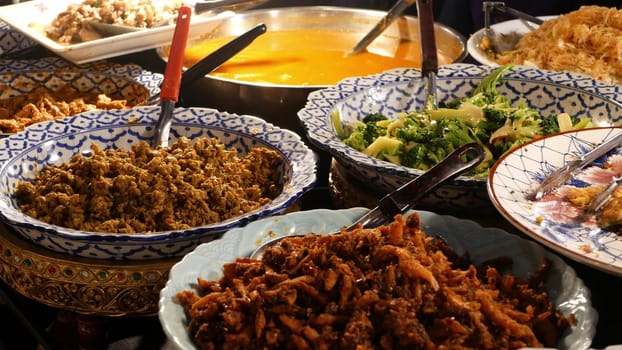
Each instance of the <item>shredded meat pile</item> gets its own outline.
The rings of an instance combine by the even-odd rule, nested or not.
[[[198,138],[191,142],[186,138],[181,138],[169,147],[153,149],[144,141],[132,147],[131,151],[119,149],[102,150],[93,144],[92,149],[93,154],[88,156],[78,155],[62,165],[45,167],[33,183],[23,181],[17,184],[15,195],[21,210],[26,214],[45,222],[74,229],[107,233],[140,233],[184,229],[210,224],[238,216],[264,205],[280,193],[282,181],[278,169],[283,160],[278,152],[262,147],[253,148],[245,157],[239,157],[235,149],[228,150],[215,138]]]
[[[289,238],[266,250],[261,260],[241,258],[224,266],[224,275],[218,282],[198,278],[198,290],[183,290],[176,295],[188,314],[188,330],[199,349],[416,349],[510,349],[524,347],[554,346],[561,332],[569,326],[572,318],[566,318],[556,311],[543,286],[543,275],[550,267],[550,261],[545,261],[529,280],[502,274],[490,263],[478,268],[468,263],[468,257],[459,257],[444,243],[425,234],[420,228],[420,217],[415,213],[406,220],[400,215],[390,225],[372,229],[361,229],[328,236],[309,235]]]
[[[46,35],[51,39],[62,44],[74,44],[99,39],[103,37],[88,23],[92,21],[102,23],[126,25],[138,28],[151,28],[157,25],[164,17],[177,13],[183,2],[176,0],[158,1],[152,0],[86,0],[81,3],[69,5],[66,10],[56,17],[46,30]]]
[[[36,89],[30,93],[20,95],[10,98],[4,99],[0,99],[0,132],[5,133],[13,133],[24,130],[25,127],[40,122],[53,120],[62,118],[90,110],[99,109],[120,109],[129,108],[127,100],[121,99],[114,99],[104,94],[89,92],[78,92],[67,86],[65,86],[55,91],[51,91],[43,87]]]

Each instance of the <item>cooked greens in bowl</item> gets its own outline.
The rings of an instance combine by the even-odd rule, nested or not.
[[[381,113],[371,113],[359,120],[350,122],[341,120],[339,108],[334,110],[333,119],[338,135],[345,144],[372,157],[419,170],[427,170],[441,161],[450,153],[460,146],[470,143],[477,142],[486,148],[487,158],[469,174],[475,177],[486,177],[490,168],[502,154],[534,139],[564,131],[583,129],[597,126],[587,114],[571,115],[563,111],[544,115],[537,109],[529,105],[525,99],[520,98],[513,102],[508,95],[497,89],[505,73],[513,68],[512,64],[495,69],[488,75],[466,96],[445,102],[441,102],[437,109],[429,99],[421,108],[398,113],[393,118]]]
[[[387,130],[398,125],[399,115],[424,110],[427,104],[425,83],[419,69],[406,68],[387,71],[381,74],[347,79],[332,87],[312,92],[309,96],[305,107],[298,114],[310,141],[316,146],[329,152],[347,175],[356,180],[369,191],[382,195],[397,188],[424,171],[371,156],[346,144],[342,138],[347,131],[360,123],[370,115],[382,115],[396,123],[387,125]],[[524,66],[514,66],[499,77],[495,88],[498,93],[506,98],[509,106],[518,107],[523,106],[538,112],[542,119],[537,125],[542,128],[542,120],[552,115],[559,116],[548,121],[569,120],[584,120],[573,127],[620,125],[622,121],[622,87],[601,82],[587,76],[565,72],[552,72]],[[464,175],[442,186],[419,203],[419,207],[444,212],[453,212],[463,210],[483,214],[495,212],[486,193],[486,178]],[[462,64],[453,64],[439,67],[437,82],[437,97],[443,112],[459,113],[451,108],[452,101],[463,101],[473,98],[473,93],[497,67]],[[524,141],[522,137],[507,137],[514,133],[513,124],[521,119],[509,118],[510,124],[494,136],[498,138],[503,130],[507,135],[497,140],[500,150],[515,143],[519,144]],[[462,134],[470,138],[478,136],[477,132],[469,131]],[[488,142],[495,131],[491,131],[489,135],[481,138],[482,142]],[[464,106],[481,111],[471,103]],[[424,150],[426,146],[417,146]]]

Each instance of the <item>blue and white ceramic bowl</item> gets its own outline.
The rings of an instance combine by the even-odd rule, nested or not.
[[[334,86],[312,92],[308,97],[306,106],[297,113],[311,143],[323,150],[328,151],[345,171],[373,191],[382,194],[392,191],[414,177],[420,175],[422,171],[375,159],[345,145],[338,136],[333,124],[332,115],[337,110],[342,121],[349,122],[360,120],[370,113],[382,113],[390,118],[397,113],[419,109],[424,105],[426,91],[419,69],[404,68],[387,71],[381,74],[346,79]],[[578,116],[588,116],[601,126],[622,124],[622,87],[603,83],[586,76],[571,73],[543,71],[535,68],[516,66],[505,75],[499,90],[509,97],[513,103],[523,97],[531,107],[540,110],[543,115],[564,112]],[[418,208],[440,212],[455,213],[466,210],[472,213],[488,214],[495,211],[486,193],[486,179],[461,176],[443,186],[419,203]],[[467,96],[495,67],[466,64],[452,64],[438,68],[437,95],[439,101],[450,101],[456,98]]]
[[[153,94],[146,86],[131,78],[105,72],[73,70],[31,70],[29,71],[16,71],[0,73],[0,99],[6,99],[21,95],[25,95],[43,87],[51,91],[57,91],[63,88],[68,88],[72,91],[83,93],[94,93],[105,94],[114,99],[125,100],[128,107],[138,106],[149,102]]]
[[[22,32],[14,30],[14,29],[3,21],[0,21],[0,57],[15,54],[25,51],[37,45],[35,41],[24,35]]]
[[[574,315],[576,322],[560,339],[556,348],[568,350],[588,350],[595,333],[598,315],[591,302],[591,292],[566,262],[537,244],[497,228],[484,228],[476,222],[419,210],[423,229],[428,235],[440,237],[459,254],[467,252],[475,264],[502,256],[512,258],[511,274],[521,277],[532,275],[544,258],[552,260],[552,270],[546,275],[545,285],[555,306],[564,315]],[[242,257],[247,257],[261,243],[279,236],[310,233],[327,234],[350,224],[367,212],[366,208],[352,208],[340,210],[321,209],[297,212],[261,219],[246,226],[230,230],[219,240],[200,245],[171,268],[166,286],[160,291],[159,308],[159,319],[171,345],[180,350],[198,350],[187,330],[188,318],[176,297],[177,293],[189,290],[196,290],[197,278],[216,280],[222,277],[223,265]]]
[[[201,243],[217,238],[224,232],[235,227],[242,226],[255,219],[281,212],[293,205],[301,195],[311,188],[316,182],[316,155],[305,145],[297,134],[274,126],[256,117],[231,114],[205,108],[180,108],[175,110],[170,137],[170,143],[183,135],[189,138],[205,136],[217,138],[229,148],[235,148],[243,156],[253,147],[262,146],[277,150],[286,160],[279,171],[285,180],[282,192],[271,202],[255,210],[234,218],[213,224],[185,230],[128,235],[78,231],[44,223],[21,212],[15,202],[14,190],[18,181],[33,180],[46,164],[62,164],[81,151],[89,150],[93,143],[103,149],[114,148],[129,148],[140,141],[149,139],[153,133],[155,124],[161,108],[147,106],[125,110],[93,111],[54,121],[35,124],[25,130],[0,140],[0,217],[25,238],[50,250],[76,256],[101,259],[130,260],[142,260],[183,256]]]
[[[76,65],[59,57],[53,56],[37,59],[21,59],[17,60],[11,59],[0,59],[0,73],[20,72],[31,71],[48,71],[52,70],[73,71],[94,71],[114,75],[122,76],[137,81],[148,89],[152,95],[157,95],[160,91],[160,86],[163,79],[162,74],[149,71],[136,64],[118,64],[108,61],[99,61],[80,65]]]

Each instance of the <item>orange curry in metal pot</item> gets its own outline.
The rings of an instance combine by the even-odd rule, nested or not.
[[[346,55],[361,38],[361,33],[332,31],[316,29],[299,29],[301,30],[269,31],[256,39],[250,45],[209,75],[232,80],[266,84],[309,86],[314,85],[332,85],[347,77],[372,75],[394,68],[419,68],[421,64],[421,51],[419,42],[382,36],[376,39],[364,52],[354,55]],[[188,68],[235,37],[227,36],[199,41],[190,45],[185,51],[185,66]],[[453,60],[450,53],[444,53],[439,49],[439,65],[450,64]]]

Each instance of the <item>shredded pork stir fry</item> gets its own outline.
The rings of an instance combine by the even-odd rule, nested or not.
[[[198,277],[198,290],[183,290],[176,295],[188,315],[188,330],[199,349],[420,349],[512,349],[522,347],[554,346],[561,333],[572,323],[572,316],[566,318],[556,311],[543,286],[543,276],[550,267],[550,261],[544,261],[531,277],[523,279],[503,274],[490,264],[477,268],[468,262],[468,257],[458,257],[446,244],[421,232],[419,215],[413,214],[408,219],[398,216],[390,225],[372,229],[360,229],[329,236],[309,235],[289,238],[266,250],[261,260],[241,258],[224,266],[224,275],[220,280],[211,281]]]
[[[91,156],[75,155],[69,163],[44,168],[32,183],[24,181],[18,183],[15,193],[20,208],[24,213],[45,222],[74,229],[106,233],[141,233],[183,229],[211,224],[241,215],[269,202],[280,193],[283,180],[278,172],[279,166],[283,160],[279,152],[263,147],[256,147],[243,157],[239,157],[236,149],[228,149],[216,139],[204,137],[191,140],[182,137],[169,147],[153,149],[144,141],[128,150],[118,149],[101,150],[93,144]]]

